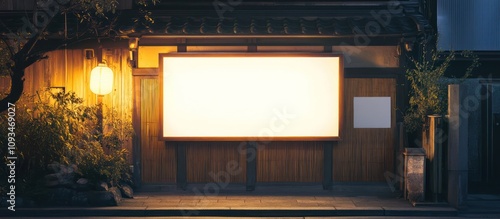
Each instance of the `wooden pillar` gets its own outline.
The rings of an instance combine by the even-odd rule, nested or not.
[[[102,148],[104,145],[102,145],[103,133],[103,97],[105,96],[101,95],[97,95],[98,101],[97,107],[98,107],[96,116],[98,121],[98,125],[97,129],[98,133],[98,139],[101,144]]]
[[[490,147],[491,149],[493,144],[492,139],[492,123],[491,125],[492,117],[492,99],[491,95],[492,89],[492,84],[482,84],[481,87],[482,98],[481,99],[481,119],[482,129],[481,133],[482,145],[479,149],[481,155],[480,159],[481,173],[481,178],[482,182],[489,182],[492,177],[490,170],[491,165],[489,164],[491,160],[491,156]]]
[[[140,188],[141,186],[142,188],[142,184],[141,163],[141,157],[140,138],[135,136],[133,138],[133,181],[136,187]]]
[[[256,142],[247,142],[246,149],[246,190],[249,191],[253,191],[255,188],[256,180],[256,176],[257,150],[257,146]]]
[[[328,141],[324,143],[324,156],[323,177],[323,189],[326,190],[330,190],[332,189],[333,179],[333,142],[329,141]]]
[[[141,159],[142,154],[141,149],[141,135],[140,137],[141,129],[141,98],[141,78],[134,75],[133,78],[133,96],[132,121],[133,128],[135,133],[139,133],[137,135],[133,135],[132,139],[133,141],[133,152],[132,156],[133,160],[133,180],[136,186],[139,188],[142,186],[142,172],[141,174],[142,169],[141,164],[142,164]],[[137,69],[132,69],[133,75]]]
[[[449,136],[448,145],[448,201],[452,207],[459,208],[465,207],[467,198],[468,188],[468,120],[469,114],[464,108],[464,100],[466,96],[466,89],[464,85],[449,85],[448,90],[448,99],[449,127],[448,132]]]
[[[183,190],[185,190],[187,186],[187,168],[186,155],[186,151],[185,144],[177,141],[175,151],[176,151],[176,155],[177,169],[176,178],[177,188],[179,188]]]
[[[424,137],[423,146],[426,152],[426,169],[427,173],[426,178],[426,190],[430,191],[431,195],[432,201],[437,202],[442,199],[442,195],[443,169],[442,171],[443,163],[443,149],[444,135],[442,127],[442,117],[439,115],[428,115],[429,124],[428,131],[424,133]]]

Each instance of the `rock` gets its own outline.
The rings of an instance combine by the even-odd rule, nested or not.
[[[57,174],[49,174],[44,177],[45,182],[45,186],[48,187],[55,187],[59,185],[59,181],[58,176]]]
[[[115,187],[113,187],[108,190],[110,191],[91,191],[87,193],[88,195],[88,201],[90,205],[95,206],[117,206],[121,201],[121,195],[119,189]]]
[[[73,187],[74,181],[76,174],[75,170],[77,170],[76,165],[72,165],[69,167],[56,163],[52,163],[54,164],[49,164],[48,168],[53,172],[56,171],[55,173],[49,174],[44,177],[45,181],[45,186],[50,187],[54,187],[63,186],[71,188]]]
[[[74,181],[76,176],[76,171],[75,173],[76,167],[77,166],[73,165],[69,167],[65,167],[64,165],[61,165],[61,171],[58,173],[57,174],[59,178],[59,183],[62,185],[70,185],[75,182]]]
[[[52,188],[47,190],[47,196],[45,201],[44,204],[53,205],[61,205],[65,206],[71,204],[70,201],[72,198],[76,193],[76,191],[68,188],[61,187],[59,188]]]
[[[93,190],[92,189],[90,184],[80,184],[76,183],[74,184],[73,184],[71,188],[77,191],[77,192],[81,192]]]
[[[80,185],[88,184],[88,179],[82,178],[81,178],[77,180],[77,184],[82,184]]]
[[[66,174],[70,174],[78,172],[78,169],[76,165],[74,164],[72,164],[68,166],[62,165],[60,165],[60,171],[58,173]]]
[[[89,204],[89,196],[87,192],[79,192],[72,196],[71,201],[71,205],[74,206],[88,206]]]
[[[105,182],[99,182],[96,186],[96,190],[99,191],[108,191],[109,189],[108,184]]]
[[[118,204],[122,201],[122,196],[119,188],[115,187],[112,187],[108,190],[113,193],[116,201],[117,201],[117,205]]]
[[[48,164],[47,167],[49,171],[50,169],[51,173],[56,173],[60,172],[61,168],[59,167],[62,166],[58,163],[56,162],[54,163]]]
[[[90,184],[87,179],[83,178],[79,178],[76,183],[72,185],[71,189],[72,188],[78,191],[87,191],[91,190],[91,188]]]
[[[58,178],[59,185],[64,186],[71,186],[74,182],[75,174],[73,173],[69,173],[67,174],[57,174]]]
[[[122,197],[127,198],[133,198],[133,189],[128,185],[122,185],[120,188],[120,189],[122,196]]]

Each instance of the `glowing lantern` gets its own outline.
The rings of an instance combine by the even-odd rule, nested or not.
[[[96,67],[92,69],[90,79],[90,88],[92,92],[98,95],[104,95],[108,94],[112,91],[113,81],[113,73],[111,69],[104,63],[100,63]]]

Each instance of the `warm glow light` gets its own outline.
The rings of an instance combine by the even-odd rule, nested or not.
[[[113,73],[111,69],[105,64],[101,62],[98,66],[93,69],[92,68],[90,79],[90,88],[92,92],[98,95],[104,95],[108,94],[112,91],[113,81]]]
[[[138,47],[138,38],[130,38],[129,41],[129,49],[137,49]]]
[[[264,140],[287,140],[291,138],[299,140],[333,140],[339,138],[340,128],[340,102],[342,73],[340,56],[284,55],[267,56],[237,54],[220,56],[214,55],[167,54],[162,57],[163,71],[163,137],[167,140],[200,140],[207,139],[222,140],[226,139],[237,140],[259,139]]]

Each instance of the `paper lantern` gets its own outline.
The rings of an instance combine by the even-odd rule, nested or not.
[[[90,88],[92,92],[98,95],[104,95],[108,94],[112,91],[113,81],[113,73],[111,69],[104,63],[100,63],[96,67],[92,69],[90,79]]]

